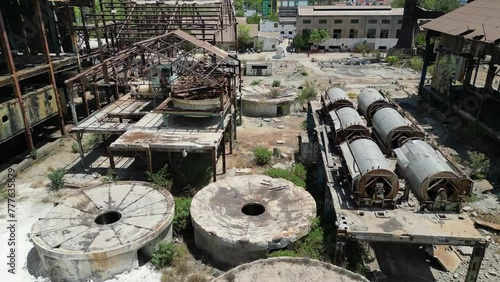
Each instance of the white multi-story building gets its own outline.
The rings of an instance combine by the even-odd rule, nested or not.
[[[279,23],[279,30],[281,38],[289,37],[293,38],[296,34],[297,10],[299,6],[308,6],[308,0],[278,0],[278,4],[279,10],[278,9]]]
[[[317,47],[320,49],[332,49],[347,50],[352,48],[359,43],[367,43],[372,49],[379,50],[386,50],[395,46],[398,40],[401,28],[404,10],[403,8],[392,8],[389,6],[368,6],[307,6],[298,8],[297,25],[297,34],[301,35],[310,32],[314,29],[325,29],[331,37]]]

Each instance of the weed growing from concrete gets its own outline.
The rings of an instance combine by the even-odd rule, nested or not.
[[[490,161],[485,154],[474,151],[467,151],[468,159],[468,164],[469,166],[472,170],[472,174],[475,178],[479,179],[483,179],[485,178],[490,166]]]
[[[281,85],[281,81],[279,80],[274,80],[272,83],[272,87],[280,87]]]
[[[58,190],[64,186],[64,177],[65,171],[63,168],[59,168],[47,174],[47,178],[51,181],[50,182],[52,189],[57,190]]]
[[[178,244],[173,244],[175,243],[161,241],[156,245],[151,258],[151,262],[156,268],[160,269],[167,266],[171,266],[174,260],[180,259],[184,259],[187,254],[185,247],[183,248]]]

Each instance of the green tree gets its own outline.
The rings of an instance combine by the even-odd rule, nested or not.
[[[309,37],[305,34],[303,35],[296,35],[293,40],[294,47],[298,50],[297,51],[301,49],[304,49],[309,46],[308,45]]]
[[[447,13],[457,8],[461,5],[459,0],[421,0],[419,6],[426,9],[431,10],[440,11],[446,13]]]
[[[237,33],[238,37],[238,43],[240,47],[241,48],[245,48],[246,45],[251,41],[250,32],[250,27],[247,25],[238,25],[238,29]]]
[[[391,7],[396,8],[404,8],[405,4],[405,0],[393,0],[391,3]]]
[[[328,32],[324,29],[313,29],[310,34],[309,37],[309,43],[311,43],[315,45],[317,45],[328,39]]]
[[[261,17],[257,14],[252,15],[254,16],[247,17],[247,20],[246,20],[248,24],[259,24],[260,22]]]

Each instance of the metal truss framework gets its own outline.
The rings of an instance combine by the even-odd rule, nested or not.
[[[193,1],[165,0],[149,1],[127,0],[101,0],[94,10],[85,16],[90,22],[94,22],[96,31],[102,35],[107,47],[115,51],[125,49],[137,42],[161,35],[179,29],[183,30],[201,40],[214,44],[218,42],[231,42],[236,45],[236,21],[232,0],[197,0]]]
[[[152,87],[153,97],[166,99],[156,110],[160,112],[171,109],[168,102],[170,97],[192,100],[198,100],[219,97],[221,102],[220,111],[224,109],[227,102],[231,102],[236,108],[236,94],[240,71],[240,62],[226,52],[180,30],[176,30],[163,35],[135,43],[128,48],[119,52],[114,56],[65,81],[70,100],[75,124],[79,123],[74,104],[74,94],[80,92],[82,88],[90,89],[96,101],[98,109],[100,110],[99,89],[105,89],[109,101],[112,94],[117,101],[120,92],[129,93],[132,88],[141,85],[147,85]],[[176,76],[163,77],[161,73],[159,66],[169,65]],[[89,107],[86,95],[82,95],[87,114],[90,114]],[[159,80],[159,84],[150,83],[155,78]]]

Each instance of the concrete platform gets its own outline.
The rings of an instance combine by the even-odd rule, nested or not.
[[[316,216],[316,204],[312,196],[302,188],[296,186],[288,180],[276,179],[261,175],[246,175],[227,178],[211,184],[199,191],[193,199],[191,207],[191,215],[195,232],[195,245],[209,254],[214,261],[227,265],[235,265],[265,257],[266,253],[270,250],[281,249],[309,233],[311,220]]]
[[[354,282],[359,281],[368,282],[369,280],[360,275],[334,265],[316,260],[304,258],[281,257],[265,259],[241,265],[229,271],[212,281],[213,282],[230,282],[234,281],[243,282],[252,282],[256,281],[263,282],[309,282],[324,281],[347,282]]]
[[[104,280],[122,272],[138,266],[138,252],[146,256],[150,256],[155,244],[161,240],[170,240],[172,236],[171,226],[174,215],[174,204],[173,197],[167,192],[163,193],[142,182],[116,182],[83,190],[66,198],[55,206],[44,218],[40,218],[32,227],[31,238],[46,270],[57,281],[83,281],[88,278],[99,280]]]

